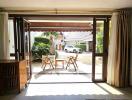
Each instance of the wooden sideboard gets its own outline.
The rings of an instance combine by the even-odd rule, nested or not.
[[[27,65],[27,61],[25,60],[18,61],[14,60],[0,60],[0,94],[13,93],[19,93],[27,84],[27,71],[26,67]]]

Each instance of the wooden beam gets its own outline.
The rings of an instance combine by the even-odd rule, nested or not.
[[[30,22],[30,27],[88,27],[92,28],[92,24],[90,23],[80,23],[66,22]]]
[[[89,18],[87,17],[92,18],[90,17],[94,18],[92,17],[100,18],[107,17],[111,18],[112,15],[47,15],[33,14],[9,14],[9,17],[25,17],[30,19],[34,19],[38,18],[36,19],[48,17],[49,18],[55,18],[53,19],[60,18]]]
[[[34,31],[50,31],[54,32],[52,31],[59,32],[63,32],[76,31],[92,31],[92,29],[84,28],[69,28],[71,27],[67,28],[63,27],[65,28],[32,28],[29,30]]]

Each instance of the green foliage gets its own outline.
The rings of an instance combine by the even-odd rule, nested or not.
[[[50,43],[49,39],[41,37],[35,37],[35,41],[32,48],[32,55],[34,59],[41,59],[42,55],[46,55],[49,54],[50,44]]]
[[[85,45],[87,44],[83,42],[82,42],[83,43],[79,43]]]
[[[59,35],[58,34],[57,32],[45,32],[41,34],[43,35],[41,36],[45,36],[48,37],[52,35],[56,37],[55,38]]]
[[[81,44],[79,45],[74,46],[80,48],[81,48],[82,51],[86,51],[86,44]]]
[[[98,32],[96,36],[96,40],[97,38],[96,42],[96,46],[97,50],[95,50],[99,53],[102,53],[103,51],[103,34],[100,32]]]
[[[41,43],[39,42],[43,43],[48,44],[50,43],[50,40],[46,38],[42,37],[35,37],[35,42]]]
[[[98,30],[96,36],[96,52],[99,53],[103,53],[103,39],[104,27],[104,23],[102,22],[100,22],[96,25],[98,26]]]

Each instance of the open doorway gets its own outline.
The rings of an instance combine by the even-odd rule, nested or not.
[[[29,20],[31,24],[30,27],[31,33],[30,31],[31,36],[32,54],[33,61],[32,64],[32,78],[30,82],[33,83],[55,83],[74,82],[92,82],[92,53],[93,33],[93,23],[92,18],[88,18],[90,19],[84,21],[76,20],[66,20],[68,21],[60,20],[62,21],[56,20],[53,21],[49,20]],[[41,61],[42,57],[47,55],[50,56],[56,56],[53,58],[55,58],[53,62],[52,63],[53,67],[50,66],[50,64],[43,65],[43,62]],[[71,61],[74,59],[70,59],[70,57],[76,57],[75,61]],[[47,41],[51,42],[53,42],[48,44]],[[42,47],[43,48],[43,52],[40,51],[42,51]],[[48,51],[45,49],[48,48]],[[36,50],[39,49],[39,51]]]
[[[30,82],[31,83],[64,83],[69,82],[73,83],[80,82],[85,82],[102,81],[105,79],[106,75],[106,69],[104,66],[106,65],[107,59],[106,53],[107,49],[107,45],[106,38],[108,38],[106,34],[108,31],[107,27],[108,25],[108,20],[107,22],[108,17],[104,18],[87,17],[87,21],[86,19],[82,20],[74,20],[76,19],[68,20],[43,20],[41,17],[41,20],[33,19],[25,17],[26,21],[25,30],[24,41],[25,55],[24,55],[28,62],[29,68],[28,66],[28,71]],[[42,56],[46,56],[48,55],[52,55],[55,59],[53,63],[53,67],[49,65],[43,66],[42,60]],[[75,58],[77,54],[77,59],[75,60],[76,64],[76,65],[70,62],[69,61],[70,65],[68,65],[68,61],[67,59],[71,56]],[[49,43],[44,42],[49,40]],[[39,42],[41,43],[34,43],[36,42],[40,41]],[[31,57],[31,53],[32,51],[32,55]],[[40,49],[40,51],[37,50]],[[41,42],[44,41],[43,43]],[[42,50],[45,49],[44,51]]]

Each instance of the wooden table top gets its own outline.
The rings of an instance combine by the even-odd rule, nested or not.
[[[58,59],[54,59],[57,61],[64,61],[66,59],[60,59],[62,58]]]

